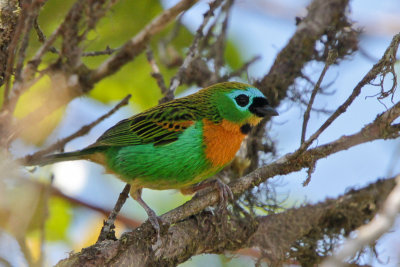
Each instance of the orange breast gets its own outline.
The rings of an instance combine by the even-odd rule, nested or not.
[[[218,124],[215,124],[205,118],[203,121],[203,133],[205,145],[205,154],[207,159],[211,162],[214,167],[221,167],[227,164],[232,160],[239,149],[243,140],[245,136],[240,130],[240,126],[225,120]]]

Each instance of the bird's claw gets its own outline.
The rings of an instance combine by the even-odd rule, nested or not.
[[[159,220],[162,224],[162,222],[161,218],[156,215],[154,211],[150,210],[152,211],[148,212],[148,219],[151,224],[155,230],[158,235],[160,234],[160,227]]]
[[[193,186],[188,188],[182,189],[181,190],[184,194],[196,192],[196,195],[193,197],[196,198],[200,197],[214,189],[218,190],[219,196],[219,207],[224,209],[227,205],[228,200],[234,200],[234,196],[229,186],[217,179],[214,180],[210,180]]]
[[[161,218],[157,216],[155,212],[152,210],[148,212],[148,220],[155,230],[156,232],[156,241],[152,246],[153,251],[156,251],[161,247],[162,243],[160,232],[161,231],[160,224],[163,225],[163,222]]]
[[[215,186],[219,193],[219,209],[221,209],[226,208],[227,204],[228,201],[232,201],[234,200],[234,196],[232,191],[228,185],[222,182],[218,179],[216,179],[215,182]]]

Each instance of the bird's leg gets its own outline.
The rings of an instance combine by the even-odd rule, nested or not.
[[[131,197],[137,201],[144,209],[148,215],[148,219],[149,221],[156,231],[157,235],[157,240],[160,240],[160,230],[159,219],[161,222],[161,220],[151,208],[145,203],[141,197],[142,189],[142,188],[137,189],[137,188],[132,187],[130,193]]]
[[[198,184],[192,186],[187,188],[184,188],[180,190],[182,194],[192,194],[200,190],[207,188],[216,188],[219,193],[220,202],[219,205],[221,207],[226,207],[226,205],[229,200],[233,200],[234,198],[233,194],[229,186],[224,183],[219,179],[217,177],[217,179],[205,181],[205,182]],[[199,194],[200,192],[196,193]]]

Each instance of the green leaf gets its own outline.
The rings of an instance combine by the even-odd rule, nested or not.
[[[33,86],[27,91],[21,95],[18,101],[14,112],[14,116],[18,119],[23,119],[31,113],[37,109],[42,107],[46,107],[46,102],[49,97],[52,93],[54,89],[50,80],[47,76],[46,76],[41,79]],[[33,144],[41,144],[60,122],[66,108],[62,107],[43,119],[43,120],[36,124],[32,124],[26,125],[22,132],[21,131],[20,137],[26,141]]]
[[[94,89],[90,92],[90,96],[100,101],[107,103],[107,102],[120,100],[128,94],[132,94],[132,105],[140,110],[148,108],[157,104],[162,95],[155,79],[150,74],[152,71],[144,52],[131,62],[122,67],[118,72],[96,84]],[[158,0],[152,0],[143,2],[139,1],[130,1],[124,0],[115,5],[111,13],[99,23],[96,31],[92,31],[89,36],[91,40],[88,44],[86,51],[97,51],[104,50],[107,46],[111,48],[116,48],[122,45],[128,40],[136,35],[139,31],[162,11],[162,7]],[[177,37],[170,44],[179,55],[184,56],[186,47],[190,44],[193,38],[191,33],[184,27],[182,26]],[[159,60],[158,53],[158,42],[169,33],[174,25],[171,24],[159,34],[153,37],[151,44],[155,55],[156,60]],[[93,69],[97,67],[109,56],[85,57],[83,62]],[[170,78],[176,73],[178,68],[168,69],[159,62],[157,62],[168,86]]]
[[[235,43],[233,41],[229,40],[227,41],[225,52],[225,59],[227,63],[232,69],[236,69],[241,67],[243,63],[242,55],[241,55],[239,50]]]
[[[67,239],[67,231],[69,227],[72,220],[72,212],[70,203],[60,198],[52,197],[49,201],[48,206],[49,204],[49,217],[46,222],[46,239],[50,241],[64,240]]]

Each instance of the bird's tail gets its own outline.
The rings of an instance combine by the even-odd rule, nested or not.
[[[65,161],[88,159],[88,155],[92,154],[98,151],[92,148],[88,148],[86,149],[70,152],[55,154],[48,155],[40,157],[25,157],[22,163],[23,165],[28,166],[32,166],[36,165],[41,166],[55,163]]]

